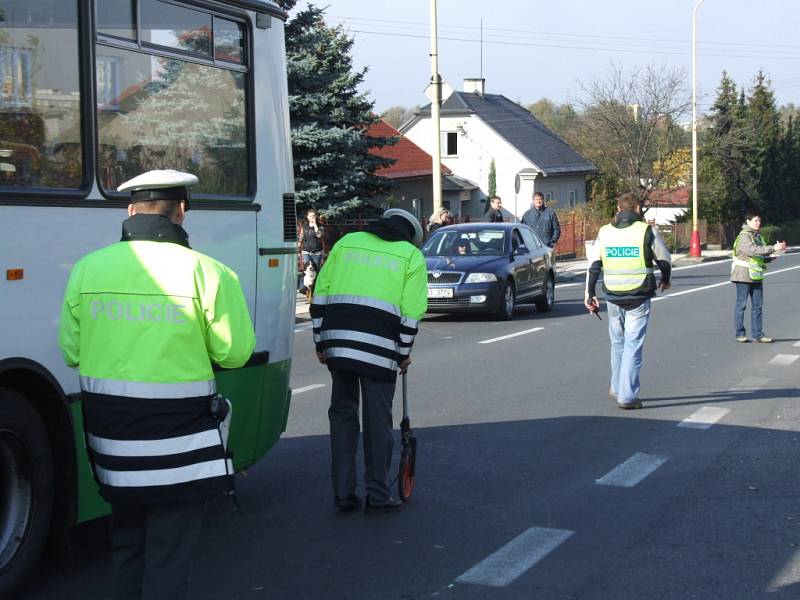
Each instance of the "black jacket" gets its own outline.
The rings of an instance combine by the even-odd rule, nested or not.
[[[502,210],[498,210],[491,208],[484,215],[485,219],[489,222],[502,222],[504,221],[502,213]]]

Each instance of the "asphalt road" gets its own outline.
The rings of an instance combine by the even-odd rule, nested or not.
[[[787,255],[774,263],[765,284],[765,332],[777,340],[771,345],[735,343],[732,322],[734,287],[727,283],[729,260],[675,270],[672,289],[653,304],[642,374],[642,411],[619,411],[608,395],[608,326],[583,310],[581,283],[558,285],[556,310],[546,315],[524,306],[510,322],[496,322],[468,317],[431,316],[423,322],[408,376],[412,422],[419,440],[417,490],[401,514],[373,516],[333,512],[328,470],[327,409],[331,379],[314,357],[309,324],[298,324],[292,382],[295,391],[287,433],[267,457],[238,482],[241,515],[222,502],[213,505],[207,518],[192,586],[193,599],[547,599],[622,600],[800,598],[800,410],[797,387],[800,352],[800,323],[795,312],[800,280],[800,255]],[[111,572],[104,520],[76,528],[74,564],[44,562],[39,577],[20,598],[110,598]]]

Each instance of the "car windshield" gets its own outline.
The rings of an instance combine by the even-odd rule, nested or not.
[[[438,231],[422,246],[422,253],[426,256],[491,255],[503,255],[505,246],[505,231],[496,229],[475,229],[465,230]]]

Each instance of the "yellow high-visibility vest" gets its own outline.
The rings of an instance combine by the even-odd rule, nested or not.
[[[600,230],[598,237],[603,243],[601,258],[603,269],[604,284],[608,291],[616,293],[630,292],[639,288],[644,284],[648,275],[653,273],[653,269],[647,267],[644,255],[645,251],[644,242],[649,225],[642,221],[638,221],[625,228],[617,228],[610,224],[606,225]]]
[[[766,262],[764,258],[760,256],[755,256],[749,257],[749,261],[745,261],[737,258],[737,253],[738,245],[741,235],[749,235],[753,238],[753,242],[757,243],[755,236],[745,231],[741,231],[734,242],[733,249],[733,259],[731,267],[731,273],[737,265],[747,268],[750,279],[754,281],[763,281],[766,268]],[[765,246],[763,239],[760,238],[760,245]]]

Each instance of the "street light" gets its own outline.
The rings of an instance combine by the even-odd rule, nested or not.
[[[432,73],[431,82],[433,95],[431,105],[431,116],[434,133],[434,150],[432,158],[433,206],[433,213],[437,214],[442,204],[441,167],[441,142],[440,119],[441,91],[441,79],[438,72],[437,12],[437,5],[436,0],[431,0],[430,4],[431,32],[431,61]]]
[[[697,190],[698,186],[697,177],[697,126],[696,103],[696,20],[697,10],[704,0],[698,0],[695,5],[693,10],[692,27],[692,200],[693,224],[690,248],[690,257],[701,257],[700,239],[698,228],[698,213]]]

